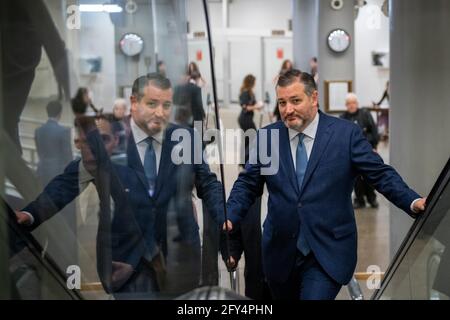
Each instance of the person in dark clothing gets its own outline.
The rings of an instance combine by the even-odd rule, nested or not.
[[[36,149],[39,157],[39,161],[37,167],[37,175],[40,181],[43,186],[47,185],[54,177],[61,173],[68,164],[73,158],[71,146],[71,132],[70,128],[62,126],[59,123],[62,112],[62,104],[58,101],[50,101],[47,106],[48,121],[43,125],[35,130],[35,139]]]
[[[203,122],[205,118],[205,113],[202,100],[201,89],[195,82],[196,81],[188,76],[186,76],[185,82],[175,88],[174,93],[173,100],[178,109],[175,114],[175,117],[181,122],[180,125],[185,125],[193,127],[194,121],[199,121]],[[179,114],[180,113],[184,114],[181,118]]]
[[[41,60],[42,53],[44,49],[50,61],[58,86],[59,100],[63,99],[63,91],[67,99],[70,95],[69,84],[69,66],[65,44],[58,31],[43,0],[30,1],[24,0],[9,0],[1,2],[0,16],[1,38],[1,47],[2,84],[3,104],[5,108],[3,115],[3,127],[21,153],[21,146],[19,136],[18,125],[34,80],[36,69]]]
[[[372,116],[368,110],[364,109],[359,109],[359,103],[356,95],[352,93],[349,93],[346,98],[346,103],[347,111],[340,117],[355,123],[361,127],[365,136],[375,151],[379,142],[379,137],[376,124],[375,123]],[[355,186],[355,194],[356,198],[354,204],[354,208],[364,208],[366,204],[365,197],[372,208],[378,208],[378,203],[376,199],[376,195],[373,187],[364,180],[362,176],[360,176],[356,179]]]
[[[196,85],[202,88],[203,87],[206,85],[206,81],[203,78],[200,72],[198,65],[194,62],[190,62],[188,66],[188,74],[192,82],[193,81],[194,81]]]
[[[96,115],[102,114],[102,110],[98,110],[93,104],[91,99],[89,95],[89,89],[82,87],[80,87],[77,91],[76,95],[75,96],[71,101],[72,108],[73,112],[76,117],[88,115],[89,111],[88,112],[88,108],[91,108],[93,113]]]
[[[239,116],[238,121],[240,127],[245,133],[247,130],[254,129],[256,132],[256,126],[253,119],[254,114],[254,110],[260,110],[262,107],[262,105],[256,101],[255,95],[253,91],[255,85],[256,79],[253,75],[250,74],[245,77],[242,85],[240,91],[239,101],[242,108],[241,112]],[[249,155],[249,147],[250,141],[246,137],[245,142],[245,162],[247,162]]]
[[[261,238],[262,240],[261,219],[261,198],[258,198],[250,208],[247,215],[239,226],[235,231],[229,234],[229,261],[227,258],[226,246],[224,235],[222,235],[221,251],[223,259],[228,268],[232,270],[236,268],[243,252],[245,256],[244,276],[245,280],[245,295],[251,299],[260,300],[271,300],[270,288],[265,280],[262,263]]]

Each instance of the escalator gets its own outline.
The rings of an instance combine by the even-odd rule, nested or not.
[[[16,223],[15,215],[13,211],[5,201],[1,200],[0,205],[2,231],[0,239],[0,245],[6,257],[4,257],[6,261],[2,261],[2,266],[8,269],[3,275],[6,283],[9,283],[9,289],[2,284],[2,290],[9,290],[9,299],[32,300],[42,299],[75,300],[82,299],[81,293],[77,290],[69,290],[67,284],[67,275],[50,256],[46,254],[45,250],[33,236]]]
[[[427,199],[427,207],[422,217],[415,221],[388,269],[379,289],[372,296],[372,300],[450,300],[450,158],[432,189]]]

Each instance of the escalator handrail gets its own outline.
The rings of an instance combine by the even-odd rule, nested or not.
[[[433,211],[433,210],[439,199],[440,195],[450,181],[450,157],[444,168],[441,172],[436,182],[433,186],[427,198],[425,210],[414,222],[396,253],[386,272],[379,289],[375,291],[370,300],[376,300],[380,299],[393,276],[406,255],[417,236]]]
[[[0,198],[0,206],[3,206],[6,212],[4,219],[7,224],[12,231],[19,236],[20,239],[24,242],[26,246],[32,254],[53,277],[55,280],[72,299],[77,300],[83,300],[81,293],[75,289],[71,290],[66,287],[67,275],[62,271],[54,259],[47,254],[39,242],[34,238],[30,232],[16,222],[16,217],[14,212],[8,204],[3,198]]]

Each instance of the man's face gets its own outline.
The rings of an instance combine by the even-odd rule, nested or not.
[[[113,112],[116,119],[123,119],[125,117],[126,111],[126,105],[120,104],[115,106]]]
[[[75,143],[76,147],[80,150],[83,163],[84,167],[90,172],[96,171],[97,165],[96,159],[91,149],[87,140],[86,133],[82,129],[78,129],[77,136]],[[103,119],[97,120],[96,121],[97,128],[104,144],[107,153],[110,157],[118,142],[118,136],[113,135],[111,123]]]
[[[351,113],[355,113],[358,109],[358,101],[354,98],[350,98],[346,100],[346,107],[348,112]]]
[[[172,89],[168,89],[164,90],[154,86],[151,83],[144,88],[144,95],[139,102],[136,97],[131,97],[131,115],[136,124],[145,132],[150,136],[152,136],[164,130],[168,123],[171,114],[172,106]]]
[[[318,111],[318,94],[315,90],[310,97],[305,92],[303,83],[297,81],[286,87],[277,87],[277,98],[279,111],[282,119],[287,127],[301,132],[310,124],[315,117]]]

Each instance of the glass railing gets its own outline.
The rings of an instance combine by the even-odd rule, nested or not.
[[[206,6],[206,1],[164,0],[113,0],[103,4],[88,0],[72,1],[60,0],[8,1],[1,4],[1,116],[1,187],[5,205],[0,223],[0,274],[2,296],[20,299],[86,298],[91,299],[171,299],[205,286],[218,286],[220,274],[219,240],[224,214],[223,168],[220,160],[220,133],[211,141],[202,141],[204,129],[216,129],[221,122],[218,111]],[[195,30],[205,31],[193,41],[186,15],[189,10],[203,13],[203,18],[195,21]],[[180,151],[173,146],[179,141],[189,148]]]
[[[423,216],[417,219],[401,246],[386,274],[379,290],[374,293],[372,299],[415,300],[448,300],[450,296],[450,178],[450,159],[432,190],[427,200],[427,208]]]

